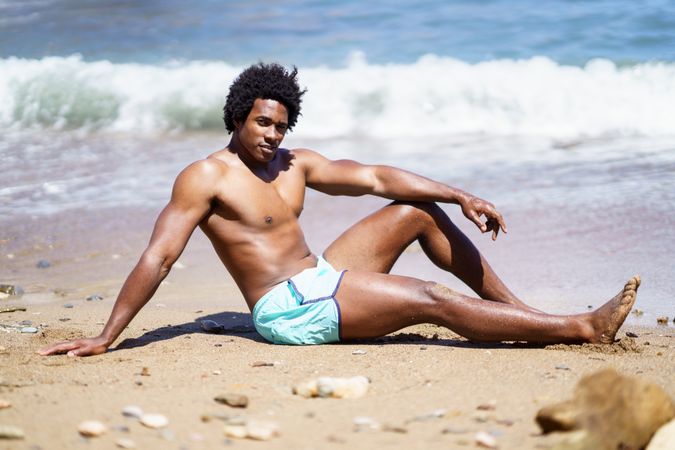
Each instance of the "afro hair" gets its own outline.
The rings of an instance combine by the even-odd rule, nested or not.
[[[225,126],[229,134],[235,130],[235,122],[244,122],[248,116],[256,99],[266,99],[278,101],[285,106],[288,112],[288,128],[290,131],[296,123],[301,109],[301,98],[307,90],[300,90],[296,77],[298,72],[297,68],[294,66],[292,71],[288,71],[281,65],[274,63],[269,64],[259,63],[247,68],[235,79],[231,86],[223,109]]]

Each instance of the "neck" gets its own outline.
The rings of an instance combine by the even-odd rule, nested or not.
[[[241,143],[237,131],[235,131],[227,147],[227,150],[237,155],[242,162],[250,169],[254,172],[262,171],[267,172],[270,164],[276,157],[271,161],[267,162],[255,160]]]

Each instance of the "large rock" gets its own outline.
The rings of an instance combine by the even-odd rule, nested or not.
[[[607,449],[639,449],[644,447],[659,428],[675,416],[675,404],[659,386],[639,379],[623,376],[610,368],[587,376],[579,381],[572,400],[543,408],[537,413],[536,420],[544,433],[576,430],[558,448],[567,448],[582,449],[588,448]]]

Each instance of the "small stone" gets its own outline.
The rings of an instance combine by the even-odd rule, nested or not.
[[[555,369],[560,370],[564,370],[568,371],[571,370],[570,367],[564,364],[560,364],[555,366]]]
[[[38,331],[39,330],[35,327],[24,327],[20,329],[21,334],[22,333],[37,333]]]
[[[638,334],[628,331],[630,332],[626,332],[626,336],[629,337],[634,338],[638,338]]]
[[[247,422],[246,426],[247,438],[255,440],[259,440],[264,441],[269,440],[274,437],[279,435],[279,427],[276,423],[272,422],[264,421],[252,421]]]
[[[212,373],[214,375],[221,375],[222,372],[219,370],[213,370]]]
[[[74,307],[74,305],[70,303],[66,303],[62,306],[65,308],[70,309]]]
[[[363,350],[354,350],[353,352],[352,350],[352,355],[363,355],[367,354],[367,351]]]
[[[128,433],[130,432],[130,428],[128,426],[124,425],[119,425],[119,424],[111,427],[112,430],[122,433]]]
[[[136,445],[134,441],[128,438],[120,438],[115,441],[116,445],[121,448],[128,449],[132,449],[136,447]]]
[[[14,426],[6,425],[0,425],[0,439],[24,439],[25,435],[22,429]]]
[[[662,325],[667,325],[668,321],[669,320],[667,316],[661,316],[657,318],[657,324]]]
[[[641,317],[644,313],[644,311],[637,308],[636,308],[632,310],[632,314],[639,317],[640,315]]]
[[[212,320],[201,320],[200,325],[202,330],[208,333],[216,333],[220,332],[224,330],[224,326]]]
[[[223,429],[225,436],[229,437],[242,439],[247,437],[247,430],[245,425],[232,425],[226,424]]]
[[[225,404],[232,407],[237,407],[244,408],[248,406],[249,401],[247,396],[239,394],[225,393],[227,394],[222,394],[215,397],[214,396],[214,400],[219,403]]]
[[[93,294],[87,297],[86,296],[86,301],[99,301],[103,300],[103,297],[101,295],[97,294]]]
[[[353,419],[354,426],[354,430],[358,432],[358,431],[371,430],[378,430],[382,427],[376,420],[370,417],[364,416],[358,416]]]
[[[480,432],[476,433],[474,437],[475,442],[478,446],[488,448],[497,448],[497,442],[495,438],[491,435],[485,432]]]
[[[496,400],[491,400],[491,401],[478,405],[477,408],[478,410],[491,411],[495,410],[496,408]]]
[[[447,427],[442,430],[442,434],[462,434],[470,432],[470,430],[466,428],[456,427],[450,426],[448,427]]]
[[[143,382],[140,380],[136,380],[135,383],[136,385],[141,386],[143,385]]]
[[[150,372],[148,367],[142,367],[140,374],[142,376],[150,376]]]
[[[0,399],[0,410],[3,409],[10,408],[12,405],[9,401],[2,399]]]
[[[587,309],[589,309],[589,310],[593,308],[593,306],[591,305],[587,305]]]
[[[78,432],[83,436],[88,437],[97,437],[107,432],[107,427],[102,423],[98,421],[88,420],[90,421],[85,421],[79,424],[78,428]]]
[[[274,363],[272,362],[259,361],[255,361],[250,364],[253,367],[269,367],[274,366]]]
[[[147,413],[140,416],[140,423],[148,428],[152,428],[156,429],[166,427],[169,423],[168,419],[164,416],[160,414],[155,414]]]
[[[16,285],[0,284],[0,293],[5,294],[8,296],[20,296],[24,294],[24,289],[19,286]]]
[[[51,263],[47,260],[39,260],[36,265],[37,268],[49,268],[51,265]]]
[[[370,381],[365,376],[357,376],[349,378],[324,377],[299,383],[293,387],[294,394],[307,398],[316,397],[353,398],[362,398],[367,392]]]
[[[143,417],[143,412],[141,408],[139,406],[133,405],[128,405],[122,409],[122,415],[126,417],[132,417],[130,418],[140,419],[142,415]]]
[[[32,321],[28,320],[23,320],[18,323],[18,324],[24,326],[31,326],[33,325]]]
[[[408,420],[407,422],[426,422],[426,421],[438,419],[444,417],[447,413],[447,409],[437,409],[429,413],[417,416],[413,418]]]

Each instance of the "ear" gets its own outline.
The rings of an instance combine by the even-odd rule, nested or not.
[[[242,125],[240,121],[236,120],[234,120],[235,129],[238,130],[241,126]]]

